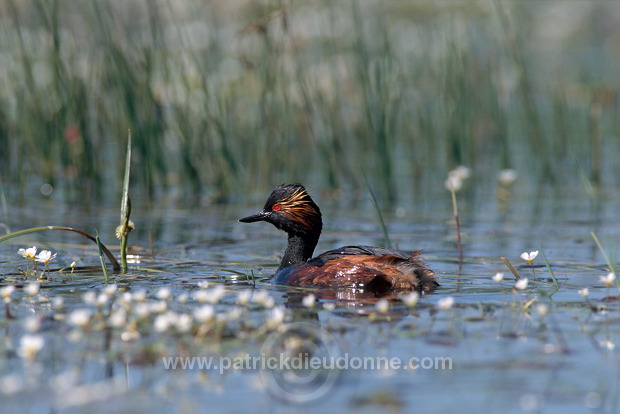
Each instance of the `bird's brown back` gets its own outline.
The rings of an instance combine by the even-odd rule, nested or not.
[[[314,287],[350,287],[380,293],[390,290],[409,291],[413,290],[422,291],[430,291],[438,286],[433,272],[424,265],[418,258],[419,252],[414,252],[410,254],[400,251],[364,246],[350,246],[343,248],[329,251],[303,264],[284,271],[277,275],[277,282],[294,286]]]

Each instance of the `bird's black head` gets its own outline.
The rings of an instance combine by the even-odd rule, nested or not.
[[[272,224],[276,227],[288,233],[304,237],[313,236],[318,237],[322,229],[322,222],[320,209],[314,202],[304,187],[300,184],[290,184],[288,185],[280,185],[273,190],[267,199],[262,211],[256,214],[240,219],[241,222],[249,223],[259,221],[266,221]]]

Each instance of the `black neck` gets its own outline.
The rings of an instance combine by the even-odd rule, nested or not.
[[[288,239],[288,244],[280,265],[278,271],[291,266],[297,265],[306,261],[311,258],[314,250],[318,242],[318,237],[304,238],[300,237],[299,235],[289,234]]]

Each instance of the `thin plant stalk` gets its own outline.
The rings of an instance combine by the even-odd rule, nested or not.
[[[15,315],[12,312],[10,308],[10,303],[5,303],[5,315],[7,319],[16,319]]]
[[[4,221],[6,222],[5,226],[7,226],[7,229],[10,234],[10,230],[8,226],[8,208],[6,198],[5,196],[3,183],[1,173],[0,175],[0,204],[1,204],[4,217]]]
[[[450,187],[451,195],[452,199],[453,211],[455,222],[457,237],[457,245],[459,261],[459,268],[461,268],[463,263],[463,256],[461,236],[458,209],[456,198],[456,191],[453,184],[451,182]]]
[[[366,177],[366,182],[367,186],[373,205],[378,220],[383,233],[387,249],[388,248],[392,248],[392,244],[388,233],[387,228],[383,219],[381,211],[379,207],[375,196],[368,182]]]
[[[506,265],[513,275],[515,276],[516,280],[520,280],[521,278],[517,271],[513,266],[508,260],[506,257],[501,257],[501,259]]]

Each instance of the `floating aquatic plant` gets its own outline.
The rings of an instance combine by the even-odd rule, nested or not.
[[[406,294],[401,295],[400,298],[406,306],[411,307],[415,307],[415,306],[418,302],[420,298],[420,294],[415,291],[413,291]]]
[[[29,296],[34,296],[38,294],[40,289],[40,284],[35,282],[30,282],[26,284],[24,288],[24,292]]]
[[[97,243],[97,238],[81,230],[62,226],[44,226],[42,227],[38,227],[26,229],[8,234],[4,236],[0,237],[0,243],[8,240],[17,237],[36,232],[50,231],[66,231],[80,234],[93,242]],[[18,253],[32,261],[36,271],[36,245],[28,249],[20,249]],[[120,271],[120,266],[114,256],[105,245],[101,244],[102,250],[112,265],[115,271]]]
[[[616,281],[616,276],[614,272],[608,272],[607,275],[599,277],[599,280],[608,288],[614,285],[615,279]]]
[[[509,186],[513,184],[517,179],[518,177],[518,173],[516,170],[512,169],[503,169],[505,170],[501,170],[498,174],[498,181],[501,185],[505,186]]]
[[[446,297],[440,298],[437,302],[437,308],[441,310],[446,311],[450,310],[453,306],[455,301],[453,297],[452,296],[448,296]]]
[[[304,296],[302,300],[302,304],[307,308],[312,308],[314,307],[316,302],[316,298],[314,294],[311,294]]]
[[[492,278],[492,280],[498,283],[502,282],[504,279],[504,273],[500,272],[497,272]]]
[[[539,252],[537,251],[532,251],[530,252],[523,252],[520,256],[531,268],[532,270],[534,279],[536,278],[535,274],[535,270],[533,264],[533,263]]]
[[[38,354],[43,348],[45,344],[45,341],[43,336],[35,334],[26,334],[20,338],[19,347],[17,351],[18,355],[28,361],[34,360]]]
[[[21,248],[18,250],[18,254],[19,254],[25,258],[33,261],[34,263],[36,260],[37,247],[33,246],[29,248]]]
[[[390,306],[389,302],[386,299],[382,298],[384,299],[379,299],[375,304],[375,309],[381,314],[385,314],[389,312]]]
[[[515,289],[520,290],[525,290],[528,286],[528,278],[522,278],[518,280],[517,280],[514,285]]]
[[[537,251],[533,251],[529,252],[525,252],[521,253],[520,257],[525,261],[526,261],[528,265],[532,265],[534,260],[537,256],[539,252]]]
[[[15,291],[15,286],[13,285],[7,285],[1,288],[0,289],[0,295],[3,299],[6,304],[11,303],[12,299],[11,300],[11,296]]]

